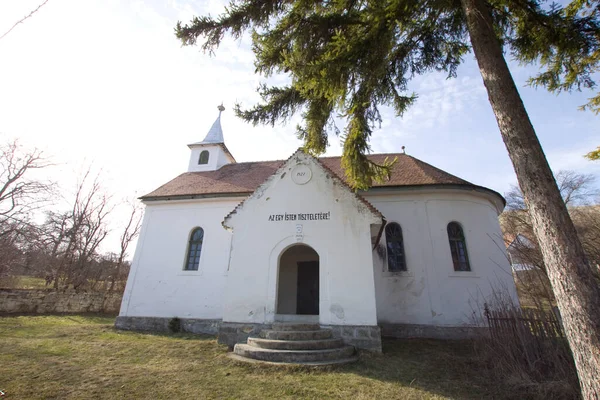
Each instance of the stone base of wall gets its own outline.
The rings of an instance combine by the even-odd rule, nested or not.
[[[226,345],[232,349],[236,343],[244,343],[251,336],[258,336],[261,330],[271,328],[271,324],[251,324],[241,323],[223,322],[218,333],[218,342]]]
[[[194,319],[180,318],[182,331],[197,334],[218,335],[218,342],[232,348],[237,343],[244,343],[251,336],[258,336],[261,330],[271,328],[271,324],[255,324],[224,322],[220,320]],[[360,349],[378,352],[382,352],[381,337],[381,329],[377,326],[354,326],[322,325],[323,328],[331,329],[334,337],[343,339],[345,343]],[[114,325],[117,329],[137,331],[158,332],[169,332],[169,322],[172,318],[156,317],[138,317],[118,316]]]
[[[460,327],[405,324],[380,324],[379,326],[347,325],[321,325],[321,327],[331,329],[334,337],[343,339],[345,343],[360,349],[378,352],[382,351],[381,337],[402,338],[422,338],[454,340],[459,339],[469,339],[486,332],[487,328],[483,327]],[[219,319],[191,319],[181,318],[182,331],[197,334],[218,335],[218,342],[232,348],[237,343],[243,343],[251,336],[257,336],[262,329],[271,329],[271,324],[254,324],[223,322]],[[169,332],[169,322],[172,318],[156,317],[136,317],[118,316],[114,325],[117,329],[138,331],[161,332]]]
[[[382,337],[403,338],[422,338],[454,340],[461,339],[470,339],[485,333],[489,329],[485,327],[463,326],[440,326],[428,325],[406,324],[388,324],[384,323],[380,324]]]
[[[121,304],[122,294],[111,292],[77,292],[73,290],[62,291],[58,291],[51,289],[0,289],[0,313],[96,313],[117,314]]]
[[[344,343],[355,346],[356,348],[382,353],[381,331],[379,326],[349,325],[322,325],[322,327],[331,329],[334,337],[343,339]]]
[[[140,317],[120,316],[116,318],[115,325],[117,329],[137,331],[158,332],[169,332],[169,323],[172,318],[156,317]],[[204,319],[180,318],[182,332],[198,334],[218,335],[221,323],[221,319]]]
[[[379,326],[357,326],[347,325],[343,326],[337,325],[321,325],[322,328],[331,329],[334,337],[338,338],[342,338],[345,343],[361,349],[378,352],[382,352],[381,337],[381,332]],[[223,322],[219,330],[219,335],[218,339],[219,343],[225,344],[232,348],[237,343],[243,343],[251,336],[257,336],[262,329],[271,329],[271,324],[247,324],[243,323]]]

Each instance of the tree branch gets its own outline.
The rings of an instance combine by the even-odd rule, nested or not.
[[[4,38],[7,35],[18,25],[22,23],[27,19],[29,18],[50,0],[45,0],[45,1],[27,15],[20,20],[15,23],[12,27],[1,36],[0,35],[0,40]]]

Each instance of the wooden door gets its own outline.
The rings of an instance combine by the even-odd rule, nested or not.
[[[307,261],[305,262],[298,262],[297,293],[296,313],[300,315],[319,315],[319,261]]]

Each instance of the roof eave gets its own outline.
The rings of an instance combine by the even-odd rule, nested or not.
[[[500,201],[501,208],[500,213],[506,205],[506,200],[501,194],[491,189],[482,186],[471,184],[461,184],[453,183],[451,184],[432,184],[410,185],[401,185],[379,186],[374,186],[366,191],[361,191],[361,193],[369,193],[384,192],[387,190],[391,190],[395,191],[404,189],[408,190],[417,189],[444,189],[467,190],[484,193],[493,197]]]
[[[245,192],[234,192],[212,193],[196,194],[174,195],[166,195],[152,196],[151,194],[140,197],[138,199],[145,202],[152,201],[186,200],[210,198],[238,197],[245,197],[252,193],[252,191]]]

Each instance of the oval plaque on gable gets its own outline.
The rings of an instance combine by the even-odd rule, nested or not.
[[[303,164],[299,164],[293,168],[292,173],[292,179],[296,184],[301,185],[308,183],[312,177],[312,171],[307,165]]]

